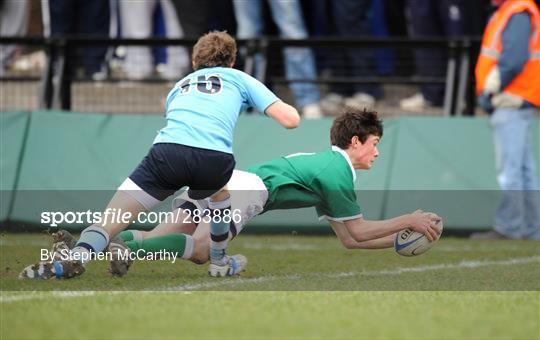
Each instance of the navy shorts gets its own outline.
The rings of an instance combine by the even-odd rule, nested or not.
[[[233,154],[172,143],[158,143],[153,145],[149,152],[129,177],[134,182],[147,193],[158,200],[162,201],[183,187],[190,186],[189,195],[191,199],[203,199],[209,197],[225,186],[231,177],[235,166],[235,160]]]

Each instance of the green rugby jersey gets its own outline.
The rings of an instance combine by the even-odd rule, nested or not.
[[[250,167],[248,171],[255,174],[262,179],[270,194],[264,210],[289,209],[315,206],[319,218],[326,218],[333,220],[342,221],[360,217],[361,211],[356,201],[356,194],[354,190],[354,183],[356,175],[348,156],[343,150],[333,146],[331,150],[318,153],[300,153],[287,156]]]

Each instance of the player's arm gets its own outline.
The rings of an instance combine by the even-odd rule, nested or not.
[[[331,226],[336,235],[344,247],[348,249],[381,249],[390,248],[394,245],[395,233],[384,237],[366,241],[358,242],[351,236],[344,223],[336,221],[330,221]]]
[[[300,122],[300,117],[297,110],[292,106],[282,101],[262,83],[256,79],[242,72],[245,85],[246,102],[260,112],[262,112],[273,119],[285,128],[290,129],[298,127]]]
[[[277,122],[284,127],[288,129],[292,129],[298,127],[300,123],[300,117],[297,110],[292,106],[280,100],[277,100],[266,108],[265,114],[273,119]]]
[[[390,219],[377,221],[366,220],[362,218],[347,220],[343,222],[351,236],[355,241],[360,242],[372,240],[388,236],[407,228],[409,228],[425,235],[430,242],[438,239],[438,228],[436,223],[441,218],[435,214],[425,213],[419,210],[410,214],[407,214]]]

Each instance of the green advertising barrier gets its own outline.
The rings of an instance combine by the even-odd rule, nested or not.
[[[285,129],[271,119],[267,117],[256,115],[242,115],[238,121],[234,137],[234,146],[235,158],[237,162],[237,168],[243,170],[252,165],[289,154],[300,152],[313,152],[328,149],[330,144],[330,128],[332,123],[332,119],[327,118],[319,120],[304,120],[298,128],[294,129]]]
[[[84,114],[49,111],[37,111],[32,113],[32,119],[20,176],[19,190],[43,190],[53,189],[74,190],[78,189],[91,190],[104,190],[115,189],[135,167],[151,146],[156,133],[164,124],[163,118],[154,116],[133,115],[127,116],[122,115]]]
[[[387,218],[419,209],[436,212],[444,218],[447,225],[455,227],[486,227],[491,225],[492,217],[499,199],[494,166],[494,157],[492,137],[487,118],[405,118],[400,120],[400,129],[391,172],[390,189],[384,215]]]
[[[104,208],[114,191],[136,166],[151,146],[156,131],[164,125],[163,117],[135,115],[111,115],[48,111],[33,111],[20,174],[18,189],[10,219],[17,221],[38,222],[41,211],[84,211],[88,210],[99,211]]]
[[[29,112],[6,112],[0,114],[0,206],[0,221],[7,219],[9,211],[13,198],[13,191],[16,185],[17,178],[21,157],[23,150],[24,140],[26,136],[29,120]]]
[[[101,211],[116,189],[145,155],[151,145],[157,130],[165,124],[163,117],[146,115],[111,115],[48,111],[35,111],[31,115],[3,113],[2,144],[10,145],[8,152],[2,152],[2,189],[11,189],[18,177],[16,195],[3,200],[2,207],[13,205],[10,220],[39,223],[42,211]],[[379,147],[380,155],[370,171],[357,171],[358,201],[367,219],[389,218],[419,208],[436,212],[443,216],[447,227],[464,228],[479,228],[491,226],[491,221],[499,196],[495,179],[492,137],[487,118],[450,118],[421,117],[386,120],[384,136]],[[305,120],[297,130],[284,129],[265,116],[241,115],[235,134],[235,152],[238,169],[244,169],[253,164],[296,152],[315,152],[328,149],[331,119]],[[322,227],[325,223],[317,221],[314,209],[301,209],[263,214],[255,219],[249,228],[266,226],[287,229]],[[536,151],[540,145],[537,122],[534,137]],[[159,206],[158,210],[169,211],[168,201]],[[0,219],[6,219],[4,207]],[[24,138],[25,127],[29,130]]]

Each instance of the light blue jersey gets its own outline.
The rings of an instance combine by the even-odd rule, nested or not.
[[[279,99],[263,84],[256,79],[243,72],[231,68],[216,67],[200,69],[190,74],[178,82],[168,94],[166,105],[166,113],[167,125],[159,131],[153,143],[175,143],[200,148],[219,151],[232,154],[232,142],[234,129],[240,113],[249,107],[254,107],[257,111],[264,112],[268,106]]]

